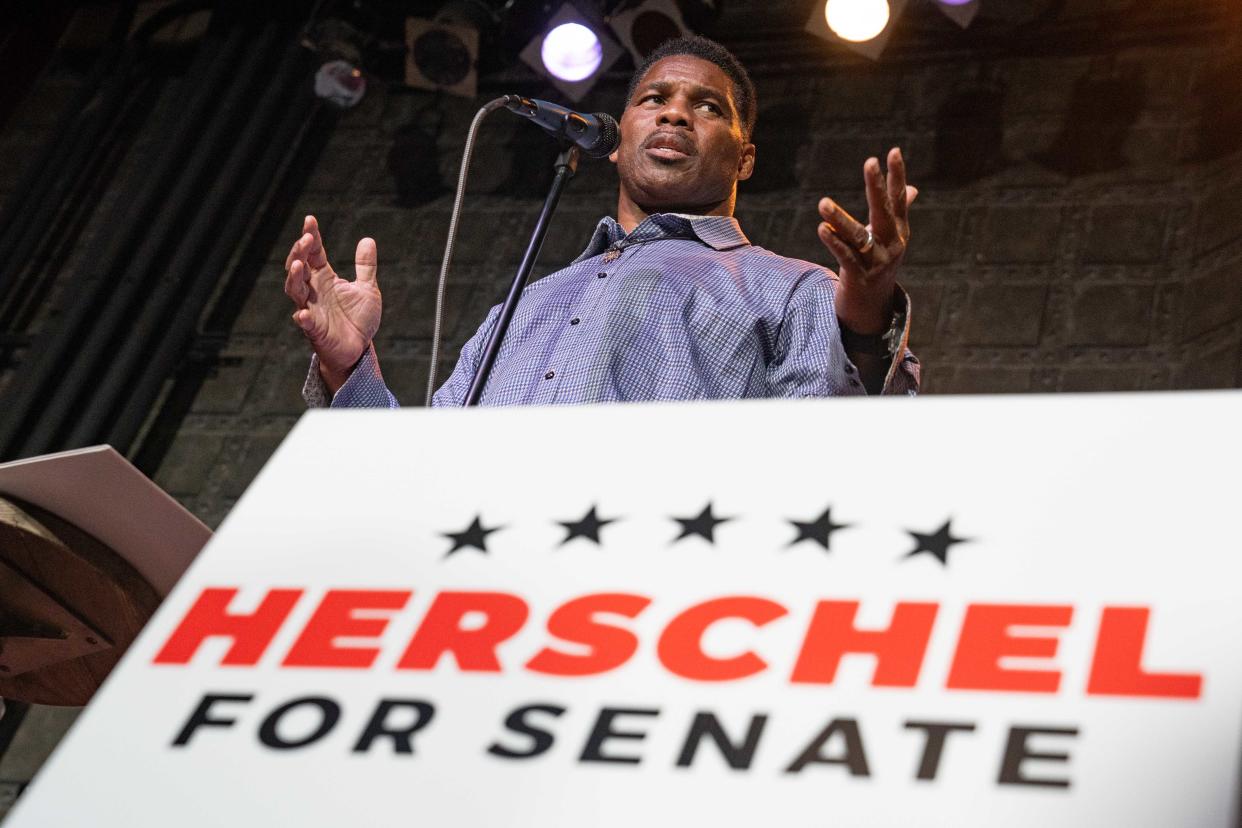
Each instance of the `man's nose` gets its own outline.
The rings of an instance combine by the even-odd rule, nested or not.
[[[690,122],[688,114],[689,110],[684,104],[676,99],[668,99],[659,114],[658,123],[662,125],[667,124],[675,126],[690,127]]]

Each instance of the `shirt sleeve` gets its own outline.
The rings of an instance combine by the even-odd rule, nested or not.
[[[836,315],[833,283],[822,270],[805,273],[795,286],[785,307],[776,338],[773,356],[768,366],[769,397],[815,397],[861,395],[865,393],[856,368],[850,363],[843,347]]]
[[[858,370],[845,352],[835,309],[835,275],[828,271],[814,271],[804,275],[790,296],[776,341],[776,352],[767,372],[772,397],[784,397],[866,395]],[[914,396],[918,392],[920,364],[908,347],[910,301],[905,291],[898,287],[899,299],[897,326],[899,333],[898,346],[886,376],[881,394]]]
[[[368,346],[350,376],[333,397],[330,393],[319,372],[319,357],[313,354],[303,390],[303,399],[309,407],[356,408],[399,408],[399,403],[384,382],[377,357],[373,346]]]
[[[482,353],[487,341],[496,327],[501,306],[495,305],[477,331],[463,347],[453,372],[441,387],[434,394],[432,403],[433,407],[460,407],[464,402],[475,374],[482,359]]]

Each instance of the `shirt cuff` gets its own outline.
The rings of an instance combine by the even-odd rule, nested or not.
[[[313,354],[302,394],[308,407],[329,407],[336,408],[359,407],[377,407],[396,408],[400,405],[385,384],[374,348],[368,345],[346,381],[334,396],[330,393],[319,372],[319,357]]]
[[[909,296],[900,285],[896,285],[895,331],[897,335],[893,343],[892,358],[881,393],[887,395],[894,394],[914,396],[918,393],[920,382],[920,364],[918,358],[908,349],[908,343],[912,313],[912,304]]]
[[[302,397],[308,408],[324,408],[330,406],[332,396],[319,371],[319,359],[317,354],[312,354],[309,369],[302,390]]]

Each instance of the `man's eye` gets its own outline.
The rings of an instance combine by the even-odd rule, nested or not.
[[[699,106],[706,109],[716,115],[722,115],[722,110],[718,106],[712,103],[708,102],[702,102]]]
[[[650,102],[661,103],[663,99],[662,96],[655,94],[649,94],[640,99],[640,103],[645,103]]]

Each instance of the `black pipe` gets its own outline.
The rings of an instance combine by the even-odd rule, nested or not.
[[[169,335],[160,340],[145,367],[144,373],[133,383],[132,393],[124,397],[124,405],[107,435],[106,441],[122,450],[131,451],[141,428],[147,419],[164,383],[174,372],[179,361],[183,357],[190,338],[196,334],[195,326],[202,307],[215,287],[218,276],[225,268],[233,249],[219,248],[205,265],[183,304],[178,307]],[[290,110],[276,128],[263,156],[255,166],[254,173],[243,196],[243,203],[259,204],[278,176],[292,147],[296,147],[308,121],[314,121],[314,111],[322,106],[307,93],[301,107]],[[235,232],[240,236],[255,218],[253,213],[238,212],[231,219],[225,232]]]
[[[82,178],[83,171],[97,154],[104,134],[114,122],[129,94],[129,79],[134,57],[132,50],[128,50],[84,117],[84,122],[75,126],[72,136],[65,142],[69,146],[56,168],[48,171],[39,189],[39,194],[24,210],[24,232],[12,233],[5,251],[0,252],[6,265],[0,276],[0,292],[7,283],[13,286],[6,304],[10,306],[20,298],[20,276],[32,270],[36,248],[47,243],[57,216],[71,200],[71,194]]]
[[[145,392],[154,378],[156,393],[195,330],[196,322],[235,249],[234,240],[242,238],[253,216],[252,210],[270,184],[270,172],[259,174],[267,155],[282,157],[289,149],[271,135],[273,124],[286,109],[295,85],[309,76],[303,50],[292,37],[273,78],[264,82],[265,90],[256,108],[246,116],[246,126],[233,142],[232,152],[223,166],[168,269],[171,278],[161,281],[146,299],[141,318],[132,326],[118,352],[110,357],[102,379],[70,435],[68,446],[85,445],[99,440],[109,433],[108,423],[119,399],[128,411],[141,410],[143,418],[154,398]],[[116,447],[124,451],[135,435],[128,417],[126,426],[106,438]]]
[[[139,26],[133,33],[131,40],[141,46],[147,46],[146,40],[164,26],[176,19],[198,11],[214,9],[218,4],[215,0],[180,0],[161,7],[147,18]]]
[[[159,87],[152,79],[139,76],[127,102],[81,174],[79,183],[67,196],[64,208],[51,225],[43,230],[44,240],[36,249],[30,260],[22,263],[26,268],[7,297],[0,297],[0,332],[18,333],[28,330],[32,320],[46,303],[58,275],[66,271],[66,263],[81,240],[81,234],[98,208],[104,194],[114,182],[116,172],[158,97]]]
[[[144,101],[146,88],[150,85],[150,77],[132,77],[130,73],[140,66],[151,35],[177,18],[213,7],[213,0],[181,0],[162,7],[145,19],[126,41],[126,34],[132,24],[137,4],[136,0],[131,0],[126,10],[119,16],[109,40],[110,51],[115,53],[111,61],[96,61],[96,68],[112,66],[110,79],[101,93],[76,100],[70,107],[68,115],[84,115],[88,122],[84,125],[69,125],[72,150],[69,159],[39,178],[45,183],[38,190],[44,204],[27,205],[22,217],[28,221],[39,211],[40,215],[33,221],[36,231],[28,247],[34,247],[30,253],[18,246],[17,252],[8,254],[17,267],[30,267],[39,262],[39,253],[62,237],[56,224],[66,222],[59,217],[51,222],[44,221],[43,216],[58,216],[63,211],[90,212],[84,209],[89,200],[79,198],[79,191],[92,189],[88,183],[94,179],[100,165],[107,162],[107,154],[101,150],[130,117],[136,101]],[[25,297],[22,304],[38,303],[40,298]],[[0,314],[0,329],[11,322]],[[84,222],[69,220],[79,229]]]
[[[119,448],[124,446],[132,463],[147,476],[155,477],[181,427],[244,306],[256,289],[266,292],[271,287],[264,278],[269,269],[267,258],[273,246],[283,235],[288,218],[297,207],[305,183],[319,161],[338,120],[338,109],[315,98],[307,115],[293,109],[274,133],[272,141],[288,150],[277,154],[269,176],[265,161],[256,166],[256,177],[273,181],[256,210],[255,220],[235,257],[235,264],[211,300],[210,312],[176,362],[159,378],[153,371],[140,381],[154,386],[153,406],[126,403],[108,440]],[[172,381],[166,390],[160,386],[165,379]],[[137,434],[141,426],[141,433],[136,439],[123,436]],[[136,388],[135,397],[143,396]]]
[[[35,211],[47,196],[45,185],[48,177],[61,167],[63,157],[81,144],[81,130],[77,128],[77,123],[105,82],[114,72],[114,67],[127,53],[125,37],[137,5],[136,0],[132,0],[119,14],[103,52],[93,65],[88,75],[58,119],[49,139],[43,142],[37,154],[29,160],[15,188],[0,209],[0,299],[4,295],[5,285],[13,279],[11,267],[22,264],[12,256],[12,248],[18,238],[25,234]]]
[[[160,211],[111,292],[103,308],[57,388],[45,406],[24,447],[29,454],[41,454],[56,447],[77,448],[77,443],[62,444],[59,438],[76,417],[75,409],[84,390],[97,390],[97,377],[118,343],[129,335],[128,329],[134,314],[139,313],[151,290],[176,278],[177,270],[168,270],[169,262],[161,261],[173,251],[182,249],[187,242],[178,229],[212,180],[211,169],[220,150],[227,147],[235,119],[242,116],[253,79],[261,76],[262,63],[275,44],[278,31],[275,24],[268,24],[260,38],[246,45],[244,60],[234,68],[234,79],[226,87],[225,98],[207,120],[206,129],[187,141],[188,161],[177,174]]]
[[[245,42],[244,34],[238,27],[220,44],[213,37],[201,44],[193,66],[183,82],[190,91],[185,100],[172,102],[171,117],[164,120],[162,134],[157,136],[156,145],[165,149],[146,177],[135,182],[134,191],[124,193],[111,234],[102,234],[83,256],[85,272],[78,275],[74,300],[53,328],[32,343],[30,361],[19,374],[5,408],[6,417],[0,419],[0,457],[17,456],[20,450],[35,454],[51,445],[46,442],[33,443],[22,441],[46,398],[49,386],[57,380],[69,349],[77,346],[92,326],[94,316],[107,300],[113,274],[121,270],[131,247],[142,237],[150,238],[148,221],[163,199],[170,181],[175,179],[202,121],[210,111],[216,91],[227,75],[235,69],[233,61]],[[81,390],[65,388],[65,393]]]

